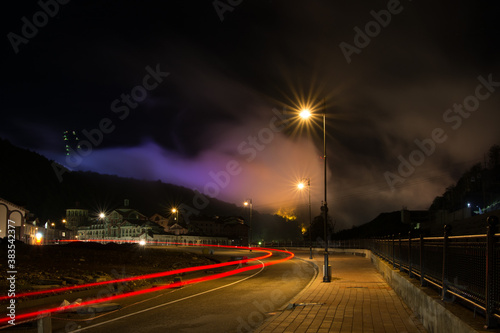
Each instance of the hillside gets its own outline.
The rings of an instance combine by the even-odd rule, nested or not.
[[[68,171],[60,182],[52,166],[53,162],[41,155],[34,152],[16,147],[6,140],[0,139],[0,155],[5,163],[0,163],[0,197],[25,207],[42,220],[52,219],[57,220],[62,218],[65,214],[65,209],[72,207],[78,202],[80,206],[89,209],[89,214],[96,214],[103,210],[111,210],[123,205],[124,199],[129,199],[131,206],[149,216],[155,213],[169,214],[172,207],[176,206],[182,203],[192,206],[193,198],[195,194],[192,190],[182,187],[157,181],[147,181],[108,175],[104,175],[92,172]],[[242,215],[241,207],[215,199],[210,199],[210,204],[199,213],[207,215]]]
[[[377,237],[384,237],[389,235],[401,233],[402,235],[406,235],[410,229],[410,225],[401,223],[401,211],[393,211],[395,212],[382,213],[373,220],[362,225],[353,227],[353,228],[340,231],[334,235],[334,239],[359,239]]]

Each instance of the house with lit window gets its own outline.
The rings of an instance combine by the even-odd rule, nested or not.
[[[164,231],[168,231],[170,222],[171,219],[157,213],[156,213],[150,217],[149,220],[154,222],[163,227]]]
[[[154,234],[160,234],[164,232],[164,228],[160,225],[154,222],[149,220],[147,216],[134,209],[130,208],[128,200],[125,200],[124,207],[116,209],[106,214],[101,215],[89,224],[78,228],[78,240],[98,240],[109,239],[126,241],[150,237]]]

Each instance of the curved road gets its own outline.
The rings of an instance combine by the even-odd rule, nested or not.
[[[90,315],[74,313],[54,314],[52,318],[53,332],[103,332],[107,333],[140,332],[201,332],[205,333],[216,332],[249,332],[256,328],[268,317],[286,306],[290,300],[302,290],[316,273],[315,269],[310,263],[295,258],[274,265],[264,266],[265,262],[283,258],[288,255],[273,250],[273,256],[262,261],[250,263],[256,265],[255,269],[219,279],[200,282],[173,289],[165,289],[137,296],[128,297],[115,302],[121,306],[117,310]],[[262,252],[217,248],[215,255],[228,257],[233,256],[243,256],[254,257],[262,255]],[[195,277],[185,276],[185,280]],[[203,275],[215,274],[208,272]],[[201,277],[199,272],[196,277]]]

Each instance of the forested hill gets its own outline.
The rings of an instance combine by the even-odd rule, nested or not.
[[[125,198],[130,200],[130,207],[138,210],[149,216],[155,213],[168,214],[173,207],[183,203],[192,207],[195,193],[190,189],[157,181],[147,181],[89,172],[71,171],[65,172],[61,182],[54,170],[52,161],[37,153],[14,146],[8,140],[0,139],[0,197],[26,208],[42,220],[52,219],[56,220],[64,217],[66,208],[73,208],[78,201],[80,207],[88,209],[91,215],[103,210],[111,210],[122,206]],[[215,199],[210,199],[209,205],[200,213],[207,215],[242,215],[242,209],[233,204],[228,203]]]

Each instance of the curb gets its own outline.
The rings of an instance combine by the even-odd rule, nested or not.
[[[315,271],[315,273],[308,283],[303,289],[302,291],[301,291],[291,299],[289,303],[279,308],[278,311],[283,311],[288,309],[292,309],[295,305],[295,301],[301,297],[313,283],[316,279],[319,273],[319,268],[317,264],[313,261],[309,261],[312,259],[305,259],[295,256],[295,258],[303,261],[313,266]]]

